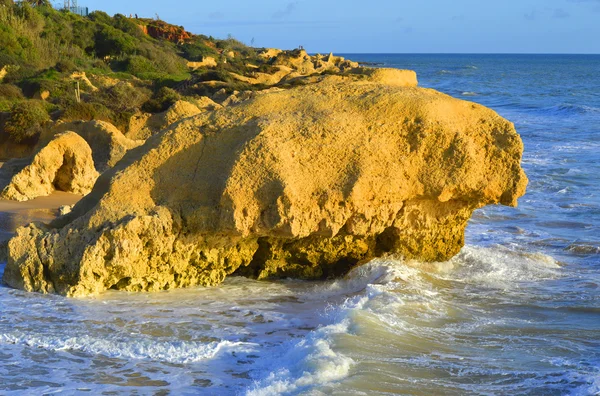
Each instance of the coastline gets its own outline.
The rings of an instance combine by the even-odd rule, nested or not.
[[[574,89],[555,91],[526,73],[527,64],[500,63],[469,57],[412,59],[398,56],[390,66],[403,68],[412,63],[419,69],[421,84],[461,98],[461,92],[478,92],[476,99],[515,123],[525,142],[524,167],[532,182],[518,208],[491,206],[476,211],[467,228],[465,248],[438,272],[415,261],[411,266],[397,259],[376,260],[342,279],[314,282],[292,280],[258,281],[230,276],[220,287],[199,287],[152,293],[130,293],[111,290],[100,296],[75,299],[30,293],[0,287],[0,303],[5,309],[0,331],[5,377],[0,392],[92,392],[139,393],[244,394],[262,395],[289,392],[428,394],[521,394],[535,391],[553,394],[593,394],[599,392],[600,356],[597,345],[599,268],[598,171],[598,101],[589,100],[600,88],[597,78],[584,86],[572,83],[580,78],[569,64],[540,65],[545,79]],[[574,252],[572,243],[585,244],[589,249]],[[580,74],[590,68],[582,64]]]

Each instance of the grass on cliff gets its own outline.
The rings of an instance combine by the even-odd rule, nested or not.
[[[148,19],[134,19],[118,14],[112,17],[101,11],[96,11],[85,17],[63,10],[56,10],[49,3],[33,6],[26,2],[14,3],[10,0],[0,0],[0,71],[4,71],[0,83],[0,112],[12,112],[25,102],[43,100],[42,107],[53,120],[100,119],[110,121],[125,132],[131,116],[141,110],[152,112],[162,111],[176,99],[185,98],[180,93],[166,88],[177,88],[197,75],[188,70],[187,61],[199,61],[212,56],[219,64],[220,76],[216,79],[227,85],[229,91],[249,89],[248,85],[231,78],[227,70],[246,75],[249,71],[241,59],[257,59],[256,51],[231,37],[221,40],[201,35],[189,35],[183,28]],[[90,87],[80,81],[81,103],[76,100],[74,73],[84,72],[96,87]],[[212,95],[217,89],[209,88],[195,91],[179,91],[191,96]],[[165,30],[162,38],[154,38],[147,34],[149,28]],[[170,39],[171,35],[185,34],[187,38],[180,43]],[[238,58],[231,59],[224,55],[234,50]],[[28,105],[32,112],[39,110],[39,103]]]

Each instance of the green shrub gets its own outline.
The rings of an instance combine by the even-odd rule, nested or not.
[[[217,57],[218,53],[215,49],[205,44],[204,40],[197,39],[190,42],[185,43],[181,48],[183,52],[183,57],[191,61],[202,61],[204,57],[208,56]]]
[[[139,76],[145,73],[154,73],[159,72],[155,64],[146,58],[138,55],[134,55],[127,58],[124,63],[125,65],[124,70],[132,75]]]
[[[130,121],[132,116],[136,114],[136,111],[123,111],[121,112],[115,113],[112,122],[115,127],[121,131],[126,131],[128,130]]]
[[[72,61],[68,59],[67,59],[59,61],[54,68],[58,71],[62,73],[70,73],[75,71],[79,69],[78,68],[76,64]]]
[[[108,108],[117,113],[120,112],[134,112],[140,108],[151,96],[151,92],[149,89],[142,87],[136,87],[128,82],[120,82],[115,85],[104,90],[98,94],[97,99]]]
[[[227,82],[229,83],[235,81],[235,79],[228,72],[221,69],[212,70],[208,69],[201,70],[197,74],[197,81],[216,81]]]
[[[71,31],[73,44],[85,51],[88,55],[92,55],[94,50],[95,40],[95,32],[97,29],[96,25],[87,18],[83,18],[80,20],[76,20],[73,24]]]
[[[135,37],[141,38],[145,36],[139,25],[129,18],[121,14],[116,14],[111,20],[112,26],[126,33]]]
[[[17,57],[5,52],[7,50],[5,46],[0,46],[0,68],[3,68],[4,66],[11,65],[16,65],[20,63]],[[4,44],[4,42],[2,42],[2,31],[3,29],[0,24],[0,44]]]
[[[67,108],[60,117],[60,119],[67,122],[80,120],[87,121],[95,120],[112,121],[114,115],[113,112],[103,105],[99,103],[86,103],[82,102],[80,103],[76,103]]]
[[[10,116],[5,125],[5,131],[8,133],[11,140],[16,143],[34,143],[38,138],[44,124],[50,121],[50,118],[44,104],[38,101],[27,101],[15,104],[12,108]]]
[[[279,69],[279,68],[270,64],[267,63],[261,64],[256,71],[263,73],[269,74],[273,74],[280,70]]]
[[[133,54],[136,50],[136,40],[132,37],[113,27],[105,25],[95,34],[95,51],[97,56],[101,57],[122,55],[123,54]]]
[[[106,13],[102,11],[92,11],[88,16],[91,20],[97,23],[101,23],[110,25],[112,22],[112,18]]]
[[[101,60],[98,59],[92,62],[92,67],[96,69],[104,70],[110,72],[111,70],[108,64],[105,62]]]
[[[18,86],[11,84],[0,84],[0,98],[9,99],[21,99],[24,97],[22,92],[20,88]]]
[[[50,69],[40,73],[34,77],[21,81],[20,86],[26,96],[31,98],[36,96],[39,92],[48,91],[50,94],[50,101],[55,104],[64,107],[68,106],[75,102],[75,82],[69,79],[63,78],[61,73],[54,69]]]
[[[188,70],[186,61],[177,54],[177,49],[174,44],[168,42],[158,41],[151,41],[147,40],[139,43],[136,50],[136,54],[144,57],[153,62],[158,72],[170,74],[175,74],[186,73]]]
[[[142,110],[146,112],[155,113],[162,112],[166,110],[176,102],[181,99],[181,95],[176,91],[170,88],[166,87],[161,87],[155,94],[155,95],[142,106]]]

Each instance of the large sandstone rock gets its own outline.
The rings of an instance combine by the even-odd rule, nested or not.
[[[198,114],[203,111],[197,106],[189,102],[180,100],[176,102],[164,112],[145,116],[145,115],[140,116],[139,122],[133,127],[134,123],[130,123],[130,130],[127,132],[126,137],[134,140],[144,140],[168,127],[170,125],[181,120]],[[210,101],[215,107],[220,105],[205,97],[200,101],[208,107],[207,101]]]
[[[82,195],[89,193],[99,175],[94,166],[91,149],[84,139],[74,132],[67,132],[56,136],[47,145],[37,152],[23,169],[12,177],[11,181],[2,191],[0,198],[21,201],[29,200],[41,196],[46,196],[57,190]]]
[[[447,259],[456,254],[464,243],[464,229],[474,209],[489,204],[515,205],[525,190],[527,179],[520,166],[523,145],[512,124],[483,106],[453,98],[433,90],[387,83],[405,75],[388,72],[372,80],[367,76],[329,76],[319,83],[262,95],[233,106],[189,118],[150,138],[144,146],[130,151],[117,166],[101,175],[93,190],[66,215],[50,225],[34,224],[20,228],[9,244],[9,258],[3,279],[10,286],[27,290],[78,296],[114,289],[153,291],[185,286],[219,284],[227,275],[235,273],[262,278],[275,277],[319,278],[338,275],[375,256],[391,253],[426,261]]]
[[[49,130],[43,132],[38,144],[38,149],[45,147],[48,143],[55,135],[69,131],[75,132],[83,138],[91,148],[96,168],[101,173],[115,165],[125,154],[128,151],[143,144],[143,140],[133,140],[126,137],[114,126],[107,121],[78,121],[66,123],[61,123]]]

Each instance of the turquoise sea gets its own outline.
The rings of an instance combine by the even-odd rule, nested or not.
[[[520,200],[518,208],[486,207],[475,212],[467,230],[467,243],[459,255],[445,263],[426,264],[387,259],[377,259],[336,281],[312,282],[294,281],[262,282],[232,277],[219,287],[179,290],[150,294],[131,294],[112,291],[94,298],[74,299],[25,293],[0,286],[0,394],[221,395],[239,394],[374,395],[410,394],[415,395],[600,395],[600,55],[414,55],[350,54],[345,57],[382,66],[417,70],[420,85],[490,107],[515,124],[525,144],[523,166],[530,180],[527,194]]]

